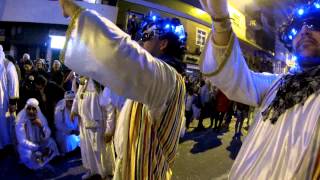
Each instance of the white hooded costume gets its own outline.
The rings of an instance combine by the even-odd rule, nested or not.
[[[83,166],[90,171],[90,174],[98,174],[105,178],[108,175],[112,175],[113,171],[114,158],[111,143],[105,143],[105,136],[112,136],[114,132],[115,126],[115,106],[112,105],[106,96],[107,88],[100,92],[97,91],[94,83],[92,79],[88,79],[90,80],[86,80],[85,85],[80,85],[75,99],[72,108],[72,112],[79,114],[80,118],[79,128],[80,130],[80,144]]]
[[[291,108],[285,110],[278,118],[277,122],[273,124],[268,120],[264,121],[262,113],[274,100],[281,84],[281,75],[262,73],[256,73],[250,70],[247,65],[237,39],[233,33],[227,46],[218,46],[213,42],[211,37],[205,49],[201,66],[202,72],[207,75],[212,83],[226,94],[226,96],[232,100],[256,107],[257,112],[254,124],[250,129],[249,135],[246,138],[236,159],[230,172],[229,178],[238,180],[243,179],[275,180],[280,179],[311,179],[313,174],[320,147],[320,117],[320,96],[316,93],[310,95],[304,103],[297,104]]]
[[[15,99],[19,98],[19,82],[17,72],[14,65],[9,61],[5,59],[5,54],[4,54],[2,46],[0,44],[0,130],[1,128],[0,135],[0,149],[4,148],[5,146],[13,143],[12,141],[13,139],[10,128],[14,126],[11,124],[15,122],[10,121],[10,114],[6,112],[8,112],[9,104],[9,100],[11,99]]]
[[[18,142],[18,151],[20,158],[21,162],[25,164],[28,168],[33,169],[37,169],[41,168],[47,164],[50,160],[59,154],[57,146],[53,139],[50,137],[51,133],[46,120],[39,107],[39,103],[36,99],[32,98],[27,101],[25,108],[19,112],[17,116],[16,123],[16,134]],[[29,106],[35,107],[37,110],[37,117],[41,122],[42,128],[38,127],[39,126],[33,124],[27,114],[26,109]],[[44,155],[42,153],[44,149],[48,150],[48,154]]]
[[[56,140],[60,150],[60,153],[67,153],[74,150],[76,148],[80,146],[80,137],[77,135],[72,133],[75,131],[79,131],[78,121],[78,117],[76,117],[73,121],[70,119],[70,115],[71,111],[66,108],[66,100],[73,100],[75,96],[75,94],[71,91],[69,91],[65,93],[64,99],[60,100],[57,104],[55,110],[55,125],[57,130],[56,133]]]

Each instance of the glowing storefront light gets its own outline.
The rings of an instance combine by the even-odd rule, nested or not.
[[[50,47],[53,49],[62,49],[66,40],[65,36],[50,35],[51,41]]]

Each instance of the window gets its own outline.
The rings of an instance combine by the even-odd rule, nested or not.
[[[198,47],[199,45],[201,49],[203,48],[206,42],[207,36],[207,31],[199,28],[197,28],[196,33],[196,44]]]

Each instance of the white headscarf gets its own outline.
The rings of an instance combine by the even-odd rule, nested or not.
[[[47,124],[46,119],[42,112],[41,111],[40,107],[39,106],[39,102],[38,100],[34,98],[29,98],[31,99],[28,99],[24,108],[24,109],[21,110],[18,114],[16,119],[16,123],[25,123],[29,118],[26,112],[26,108],[29,106],[35,107],[37,110],[37,116],[43,124],[44,122],[46,126]]]

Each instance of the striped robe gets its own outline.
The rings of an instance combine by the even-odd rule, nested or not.
[[[69,68],[79,74],[92,78],[121,96],[128,98],[120,113],[117,121],[114,139],[115,148],[117,155],[116,166],[114,176],[114,180],[131,179],[129,180],[152,179],[170,179],[172,174],[171,169],[177,150],[180,132],[184,115],[184,105],[185,87],[183,79],[174,69],[167,64],[154,57],[136,42],[131,40],[130,36],[124,32],[106,18],[102,17],[94,11],[83,10],[79,10],[74,13],[67,32],[67,39],[65,47],[61,54],[61,58]]]

